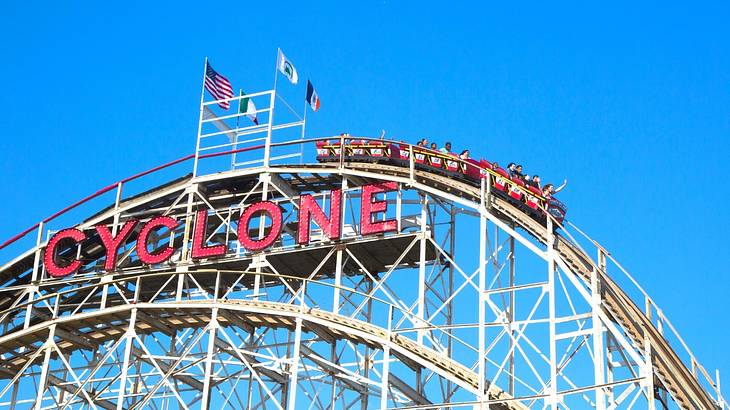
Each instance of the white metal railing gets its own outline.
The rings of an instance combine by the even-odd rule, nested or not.
[[[194,176],[199,175],[198,166],[201,153],[220,153],[224,149],[231,149],[230,169],[257,164],[267,166],[272,161],[302,156],[301,151],[287,153],[283,155],[270,156],[271,143],[275,142],[274,133],[290,129],[299,130],[300,140],[304,137],[306,121],[273,89],[256,93],[244,94],[234,97],[211,101],[201,101],[200,116],[193,169]],[[224,102],[230,103],[239,101],[239,107],[234,114],[222,113],[218,114],[214,111],[215,105]],[[244,151],[239,151],[239,147],[250,147],[253,143],[263,142],[264,153],[263,157],[246,155]],[[288,110],[284,113],[295,121],[284,120],[275,123],[275,104],[278,98]],[[251,111],[240,109],[240,105],[244,99],[251,100],[257,108]],[[241,125],[251,121],[252,114],[256,120],[253,125]],[[244,156],[243,160],[239,160],[238,156]],[[259,113],[262,121],[258,122]]]

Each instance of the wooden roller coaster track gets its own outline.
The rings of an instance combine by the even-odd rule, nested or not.
[[[648,346],[656,384],[666,389],[683,409],[716,409],[717,405],[648,317],[605,271],[575,244],[559,234],[555,236],[555,250],[560,257],[560,267],[588,285],[593,274],[598,276],[603,314],[622,328],[635,346]],[[302,310],[293,305],[259,301],[228,301],[219,306],[224,310],[221,322],[233,321],[254,326],[293,327],[295,316],[300,316],[316,332],[328,329],[323,338],[346,338],[379,347],[388,344],[407,361],[411,361],[458,381],[461,386],[471,391],[476,391],[478,378],[474,371],[435,351],[420,345],[410,339],[365,322],[317,309]],[[339,166],[318,164],[291,166],[276,166],[197,177],[195,181],[202,184],[242,175],[256,175],[262,171],[280,175],[303,172],[370,179],[394,180],[431,193],[479,204],[482,193],[479,187],[426,171],[370,162],[347,162]],[[103,325],[119,318],[121,313],[131,305],[111,305],[98,311],[59,318],[36,318],[32,326],[6,332],[0,338],[0,352],[7,353],[38,342],[46,335],[50,327],[88,329],[87,333],[65,340],[64,349],[82,348],[101,343],[124,329],[110,330]],[[185,306],[173,304],[136,304],[136,308],[144,310],[146,317],[137,325],[151,332],[185,323],[192,328],[206,324],[206,304],[186,302]],[[6,264],[0,271],[0,316],[20,307],[12,304],[18,297],[20,287],[31,283],[27,273],[37,249],[33,248]],[[546,227],[504,198],[489,194],[487,208],[491,214],[515,227],[519,227],[546,246],[550,243],[550,233]],[[163,193],[179,189],[193,180],[187,177],[123,202],[124,207],[130,209],[161,197]],[[32,351],[27,351],[7,360],[0,368],[0,377],[12,378],[32,362]],[[498,408],[521,409],[526,407],[495,386],[490,384],[488,394]],[[89,225],[108,218],[114,210],[106,210],[83,223]],[[322,184],[337,186],[335,179]],[[199,269],[217,269],[213,264]]]

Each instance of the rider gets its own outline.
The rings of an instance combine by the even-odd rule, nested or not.
[[[539,175],[534,175],[531,180],[528,184],[529,185],[541,190],[541,186],[540,179]]]
[[[516,166],[511,176],[516,176],[521,179],[524,179],[523,170],[523,166],[521,165],[516,165]]]
[[[552,195],[557,193],[563,189],[567,184],[567,179],[565,179],[562,185],[561,184],[558,188],[554,188],[554,185],[550,183],[545,185],[543,189],[543,196],[548,199],[549,199],[553,196]]]

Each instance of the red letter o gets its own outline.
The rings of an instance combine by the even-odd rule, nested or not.
[[[254,204],[246,208],[241,215],[239,221],[237,230],[239,241],[246,249],[255,251],[264,249],[272,245],[279,236],[282,228],[282,212],[278,205],[269,201],[263,201]],[[267,235],[260,239],[256,240],[252,239],[248,232],[250,219],[258,212],[267,213],[272,220],[272,224]]]

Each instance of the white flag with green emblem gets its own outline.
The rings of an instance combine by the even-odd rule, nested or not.
[[[241,89],[240,94],[241,98],[239,102],[239,114],[243,114],[251,120],[254,124],[258,125],[257,115],[255,106],[253,102],[249,97],[245,97],[243,92]]]
[[[288,60],[280,49],[278,51],[278,61],[277,65],[280,72],[293,84],[297,84],[298,80],[298,75],[296,70],[292,63]]]

